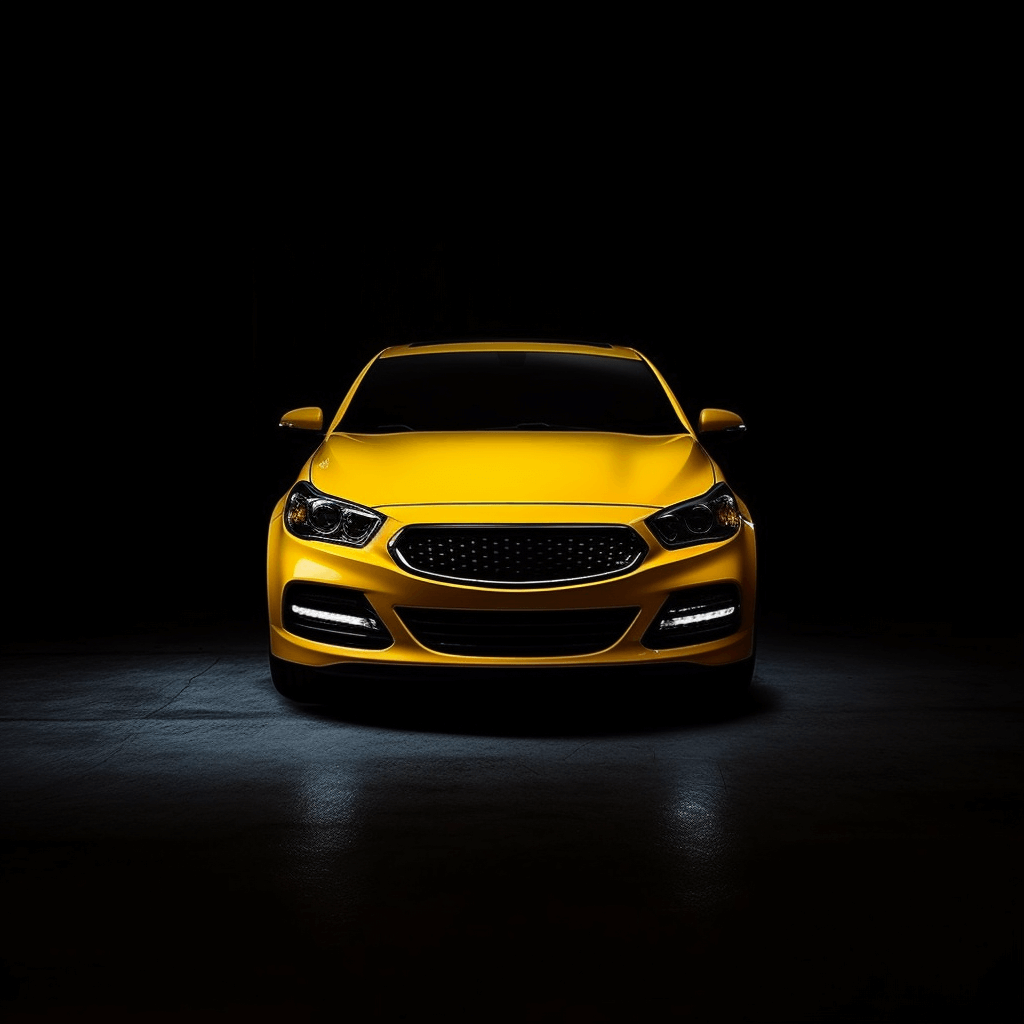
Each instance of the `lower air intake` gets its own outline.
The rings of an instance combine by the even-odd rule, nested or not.
[[[591,654],[606,649],[620,639],[636,617],[639,608],[609,608],[574,610],[514,611],[485,611],[396,607],[395,611],[418,642],[428,649],[447,654],[477,657],[554,657]]]

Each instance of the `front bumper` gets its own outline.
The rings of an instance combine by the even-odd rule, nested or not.
[[[473,506],[390,509],[384,527],[365,549],[297,539],[284,528],[281,501],[271,521],[268,542],[268,603],[271,655],[284,661],[310,667],[378,666],[439,668],[616,666],[685,663],[714,667],[746,660],[753,654],[756,581],[755,530],[744,507],[744,522],[737,534],[727,541],[670,551],[663,548],[642,522],[654,510],[632,506],[535,506],[500,509],[504,522],[516,515],[522,523],[625,523],[631,525],[649,546],[649,554],[638,567],[624,576],[564,586],[530,589],[487,588],[428,579],[406,572],[388,553],[388,541],[406,525],[439,521],[439,514],[461,523],[494,521],[494,506]],[[489,612],[527,623],[542,623],[555,634],[560,618],[586,619],[588,609],[596,612],[591,618],[621,622],[596,649],[585,653],[543,653],[543,646],[490,654],[456,653],[458,646],[426,646],[418,619],[433,611],[441,617],[487,618]],[[281,608],[288,584],[326,585],[365,597],[370,613],[389,639],[380,650],[348,645],[343,637],[301,635],[288,628]],[[668,599],[687,592],[706,593],[709,587],[734,589],[739,605],[727,635],[704,640],[701,633],[682,645],[658,647],[656,623]]]

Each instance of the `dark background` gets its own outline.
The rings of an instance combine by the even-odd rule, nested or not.
[[[650,20],[535,25],[529,18],[476,25],[471,45],[440,21],[325,37],[235,33],[226,54],[191,30],[168,62],[145,46],[88,56],[88,71],[24,104],[11,212],[21,229],[9,242],[7,342],[3,359],[7,628],[14,633],[128,628],[139,622],[261,614],[265,518],[300,460],[274,433],[277,415],[293,405],[338,402],[359,367],[385,344],[429,336],[528,333],[611,339],[636,344],[673,377],[690,409],[713,403],[742,413],[751,432],[733,475],[756,509],[765,575],[764,606],[794,616],[950,623],[956,628],[1012,629],[1016,615],[1012,415],[1020,398],[1005,300],[1012,294],[1005,196],[1011,139],[1001,107],[1012,65],[999,50],[999,25],[952,16],[788,18],[774,11],[761,17],[700,12],[678,33]]]
[[[386,344],[437,335],[570,335],[635,343],[673,379],[688,409],[719,405],[743,414],[750,434],[730,455],[730,476],[755,509],[761,557],[761,603],[789,670],[804,651],[835,697],[886,719],[874,744],[865,718],[827,760],[814,755],[838,736],[810,683],[777,681],[792,694],[779,763],[762,800],[745,760],[755,830],[785,841],[755,874],[765,922],[795,921],[812,965],[831,955],[832,903],[819,901],[818,877],[855,879],[845,900],[867,892],[865,915],[893,897],[882,917],[894,965],[902,936],[939,928],[907,953],[910,966],[953,936],[935,971],[983,939],[984,898],[1012,877],[1002,846],[1017,805],[1006,736],[1014,707],[982,671],[973,703],[960,695],[976,682],[951,645],[933,645],[953,666],[934,695],[926,657],[895,658],[893,697],[878,695],[890,678],[856,656],[864,633],[1019,635],[1015,346],[1008,202],[1010,61],[998,51],[1002,25],[956,13],[763,14],[731,10],[688,17],[679,32],[651,17],[555,26],[522,12],[495,11],[495,24],[445,22],[431,9],[420,27],[393,17],[380,33],[310,31],[253,40],[239,18],[225,34],[181,20],[167,60],[156,52],[174,21],[107,34],[115,46],[71,32],[68,62],[51,30],[14,103],[9,226],[3,370],[4,639],[52,642],[156,630],[188,654],[196,625],[263,627],[266,519],[303,459],[275,427],[281,412],[295,405],[338,402],[361,365]],[[67,721],[88,761],[63,751],[64,727],[29,729],[32,757],[12,775],[16,833],[43,821],[58,844],[32,852],[19,921],[75,892],[71,910],[149,891],[168,863],[163,810],[200,856],[174,863],[164,901],[196,888],[171,917],[188,916],[240,861],[254,882],[229,897],[246,902],[269,874],[236,822],[277,820],[247,762],[248,675],[215,675],[170,718],[213,707],[212,732],[189,735],[184,773],[149,755],[168,730],[146,685],[97,733],[76,723],[109,714],[103,685],[79,704],[81,658],[41,667],[39,701],[26,689],[12,714]],[[437,852],[433,800],[403,789],[404,761],[386,772],[376,840],[412,835]],[[191,824],[192,801],[203,785],[199,743],[211,746],[230,841]],[[818,861],[834,836],[766,828],[778,800],[789,814],[835,824],[843,849]],[[76,952],[57,916],[36,948],[62,969]],[[944,991],[967,993],[969,973],[953,972],[906,1012]],[[95,817],[110,842],[67,854]],[[122,730],[145,709],[152,726],[133,747]],[[94,790],[97,749],[120,785]],[[319,744],[283,772],[334,760]],[[520,787],[509,802],[480,790],[480,804],[520,812]],[[899,907],[922,907],[918,932],[900,928]],[[428,856],[398,886],[399,897],[433,869]],[[149,668],[120,660],[108,669],[113,682]],[[152,779],[138,823],[120,795],[143,793]],[[221,678],[239,681],[240,707],[222,701]],[[573,808],[580,798],[571,771],[557,797]],[[305,732],[311,720],[283,709],[280,725]],[[791,966],[786,944],[760,964]],[[537,872],[561,857],[538,845]],[[195,944],[175,947],[170,963],[193,957]],[[382,893],[393,881],[387,869],[372,873]],[[633,808],[632,777],[616,792]]]
[[[254,217],[243,243],[146,223],[95,246],[80,231],[47,268],[38,317],[9,368],[8,498],[12,636],[55,636],[263,618],[264,537],[269,513],[310,450],[313,435],[288,439],[275,423],[288,407],[320,404],[329,416],[364,363],[387,344],[434,337],[539,336],[608,340],[635,345],[664,371],[692,416],[707,405],[734,409],[749,423],[748,437],[721,454],[734,482],[752,506],[760,531],[763,611],[784,622],[850,624],[879,630],[919,626],[982,633],[1016,631],[1011,480],[1003,425],[1012,391],[996,356],[998,332],[989,297],[996,283],[973,255],[970,226],[961,215],[937,213],[930,190],[890,176],[855,192],[827,175],[816,183],[786,180],[726,205],[637,206],[613,217],[575,202],[572,217],[523,204],[465,222],[428,225],[383,215]]]

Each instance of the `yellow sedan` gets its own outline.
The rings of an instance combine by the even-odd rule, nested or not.
[[[267,563],[271,674],[278,691],[294,700],[309,700],[355,679],[378,676],[427,677],[427,670],[676,666],[732,692],[750,685],[755,659],[756,547],[751,514],[700,441],[705,435],[743,432],[743,420],[733,412],[706,408],[692,425],[659,372],[642,354],[627,346],[533,341],[417,343],[387,348],[368,363],[328,424],[318,407],[285,413],[282,427],[319,433],[315,449],[271,516]]]

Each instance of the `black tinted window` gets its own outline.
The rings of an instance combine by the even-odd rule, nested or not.
[[[605,431],[648,435],[677,434],[685,430],[659,381],[643,361],[577,354],[524,351],[483,351],[416,355],[379,359],[371,366],[337,429],[352,433],[379,433],[405,429],[420,431],[453,431],[499,429],[543,429]]]

